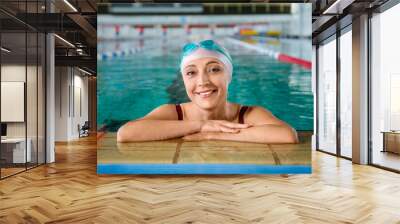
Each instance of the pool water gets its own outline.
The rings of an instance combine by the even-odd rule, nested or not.
[[[98,127],[105,127],[106,130],[115,131],[126,121],[136,119],[143,116],[161,104],[172,103],[180,103],[188,101],[181,76],[179,72],[179,59],[180,49],[186,40],[164,39],[148,39],[142,40],[132,40],[127,43],[118,43],[118,46],[133,46],[141,51],[136,54],[98,61]],[[234,68],[233,79],[229,87],[228,101],[248,105],[259,105],[268,109],[277,117],[292,125],[297,130],[313,130],[313,96],[311,90],[311,71],[296,65],[282,63],[272,58],[222,40],[219,40],[229,51],[233,59]],[[117,43],[101,41],[99,49],[109,49]]]

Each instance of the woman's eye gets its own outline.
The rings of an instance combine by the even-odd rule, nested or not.
[[[188,76],[192,76],[195,75],[195,72],[193,71],[190,71],[186,72],[187,77]]]
[[[222,69],[219,67],[212,67],[210,70],[211,72],[216,73],[220,72]]]

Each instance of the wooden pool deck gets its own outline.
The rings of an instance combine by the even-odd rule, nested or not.
[[[309,137],[300,137],[300,144],[267,144],[226,141],[187,141],[180,139],[175,139],[163,141],[120,143],[116,143],[116,133],[107,133],[100,138],[97,143],[97,160],[99,166],[106,165],[141,165],[140,169],[152,164],[165,165],[171,164],[202,165],[249,165],[246,167],[257,165],[272,166],[304,167],[311,166],[311,149]]]

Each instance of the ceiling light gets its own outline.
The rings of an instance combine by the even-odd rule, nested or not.
[[[67,1],[69,0],[63,0],[74,12],[78,12],[78,10],[69,2]]]
[[[7,53],[10,53],[12,51],[6,48],[2,47],[1,46],[1,51],[3,51]]]
[[[74,48],[75,48],[75,45],[74,45],[65,39],[60,36],[56,34],[54,34],[57,38],[61,40],[68,45]]]
[[[79,70],[84,73],[89,75],[89,76],[93,75],[87,71],[82,69],[78,67],[78,71]]]
[[[327,8],[322,14],[326,15],[329,14],[342,14],[344,9],[346,8],[354,2],[356,0],[337,0]]]

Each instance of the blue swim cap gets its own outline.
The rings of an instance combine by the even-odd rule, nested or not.
[[[182,49],[180,69],[182,73],[184,68],[190,61],[201,58],[210,57],[215,58],[220,61],[224,64],[231,78],[233,69],[231,56],[229,54],[226,49],[212,40],[205,40],[198,43],[192,42],[185,45]]]

